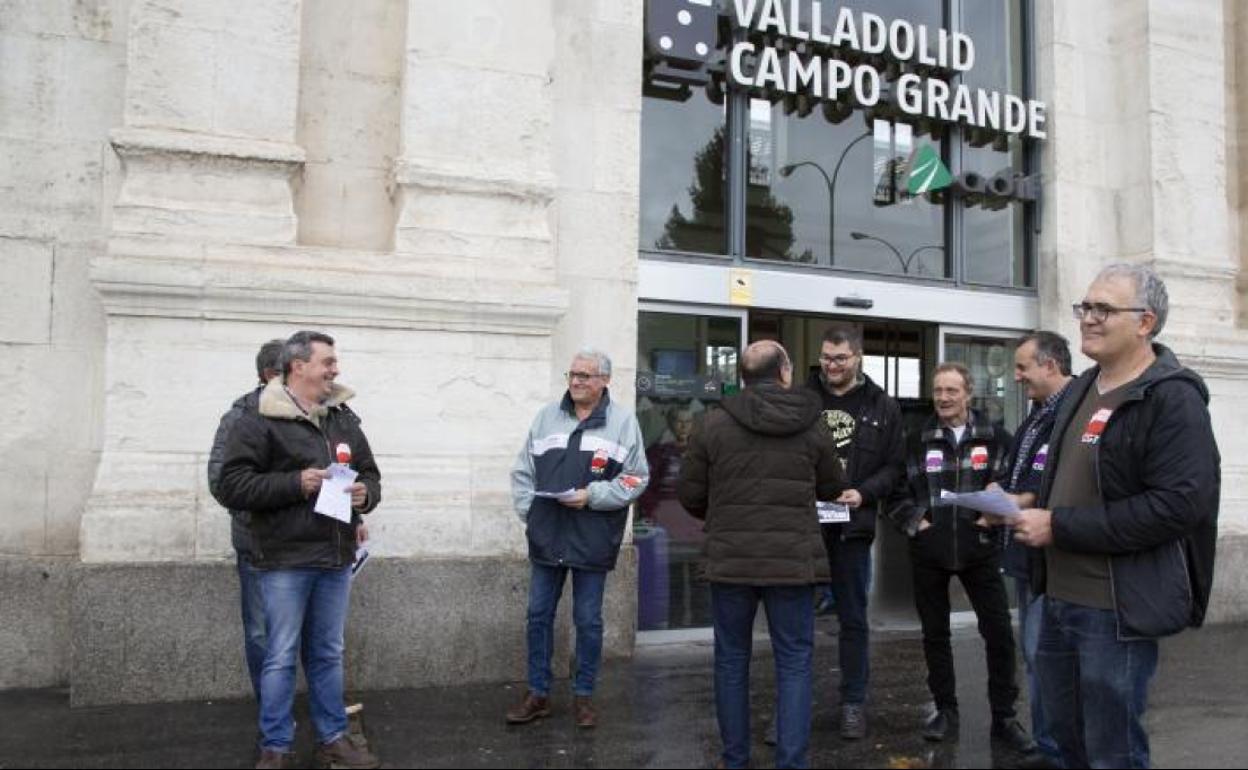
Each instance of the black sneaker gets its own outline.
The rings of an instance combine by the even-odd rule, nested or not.
[[[939,742],[956,738],[959,730],[959,715],[956,709],[938,709],[928,720],[923,728],[922,737],[927,741]]]
[[[840,726],[840,734],[843,739],[850,740],[858,740],[865,737],[867,728],[867,721],[864,706],[860,704],[847,704],[842,707]]]
[[[993,719],[990,735],[992,741],[997,742],[1020,754],[1030,754],[1037,751],[1037,746],[1023,727],[1016,719]]]

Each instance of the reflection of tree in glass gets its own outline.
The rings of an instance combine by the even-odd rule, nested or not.
[[[723,127],[717,129],[707,145],[694,156],[695,180],[688,190],[693,209],[691,217],[686,217],[674,203],[661,235],[655,243],[656,249],[705,253],[724,253],[727,249],[724,241],[726,204],[725,197],[725,138]],[[759,185],[747,185],[747,252],[749,256],[800,261],[814,261],[809,249],[797,258],[791,257],[789,253],[794,241],[792,226],[793,212],[789,207],[778,202],[767,187]]]

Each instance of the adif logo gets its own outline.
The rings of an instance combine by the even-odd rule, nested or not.
[[[716,45],[718,26],[718,13],[714,5],[714,0],[650,0],[647,9],[647,42],[651,50],[677,67],[696,68],[705,63]]]
[[[917,196],[930,191],[939,190],[950,186],[954,180],[948,169],[941,160],[935,149],[930,145],[925,145],[916,149],[910,161],[909,166],[910,171],[907,183],[907,191],[912,196]]]

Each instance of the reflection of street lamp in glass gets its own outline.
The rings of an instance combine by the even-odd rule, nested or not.
[[[813,161],[802,161],[782,166],[779,170],[781,176],[787,178],[799,167],[808,166],[818,171],[823,178],[829,194],[829,265],[835,264],[834,258],[835,216],[835,186],[844,159],[849,150],[856,144],[862,140],[873,136],[873,132],[866,132],[849,143],[841,152],[833,172],[830,177],[821,165]]]
[[[850,234],[853,240],[871,240],[883,244],[895,254],[901,265],[904,274],[908,274],[911,263],[920,252],[930,249],[944,251],[943,245],[932,244],[921,246],[911,251],[907,257],[903,257],[901,253],[895,246],[885,239],[865,233],[855,231]],[[919,263],[917,272],[921,272],[922,263]]]

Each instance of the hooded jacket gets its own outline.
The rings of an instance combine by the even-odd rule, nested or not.
[[[859,414],[853,415],[856,421],[855,432],[845,462],[849,488],[857,489],[863,498],[862,505],[852,510],[850,522],[844,526],[843,538],[871,540],[875,538],[877,510],[881,503],[888,501],[905,478],[905,441],[901,411],[896,401],[864,374],[862,378],[863,400]],[[816,370],[809,379],[807,385],[819,395],[825,411],[830,408],[830,395],[820,373]]]
[[[1120,639],[1161,637],[1202,625],[1211,589],[1216,548],[1220,490],[1220,458],[1208,410],[1208,391],[1199,375],[1181,365],[1175,355],[1162,344],[1153,343],[1156,360],[1130,387],[1125,400],[1106,420],[1095,450],[1096,475],[1101,493],[1101,504],[1087,507],[1061,507],[1052,511],[1053,547],[1072,552],[1109,556],[1111,588]],[[1077,377],[1057,414],[1050,443],[1050,455],[1037,506],[1046,508],[1066,431],[1084,429],[1070,421],[1101,372],[1098,365]],[[1032,559],[1032,585],[1034,593],[1044,593],[1047,578],[1044,559]]]
[[[816,500],[834,501],[847,485],[833,439],[821,421],[821,400],[807,388],[786,389],[772,383],[750,386],[723,401],[722,408],[707,415],[700,430],[694,433],[683,461],[677,490],[680,502],[691,515],[706,521],[703,551],[707,579],[717,582],[757,585],[801,585],[830,581],[830,570],[816,509]]]
[[[309,414],[304,413],[286,390],[282,378],[275,378],[261,391],[257,410],[243,413],[229,432],[222,466],[218,499],[230,509],[250,511],[251,562],[260,569],[305,567],[338,568],[351,564],[355,554],[355,524],[381,501],[380,475],[358,417],[344,404],[355,392],[336,383],[328,400]],[[335,447],[344,442],[351,449],[351,466],[367,489],[367,498],[350,525],[314,511],[316,495],[305,497],[300,486],[300,473],[307,468],[324,469],[335,461]]]
[[[606,389],[592,413],[583,422],[577,418],[570,394],[541,410],[533,422],[524,447],[520,450],[511,474],[513,501],[518,516],[525,521],[530,560],[539,564],[603,572],[614,569],[623,538],[629,505],[643,493],[650,479],[640,427],[632,411],[612,402]],[[585,488],[590,498],[584,509],[571,508],[537,493],[556,493]]]

